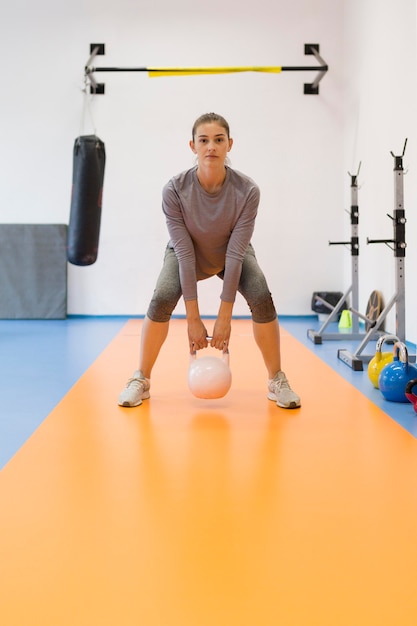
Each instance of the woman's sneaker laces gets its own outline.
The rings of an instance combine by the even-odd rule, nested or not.
[[[276,373],[273,379],[268,381],[268,399],[275,401],[279,407],[291,409],[301,407],[301,402],[300,398],[291,388],[284,372],[280,371]]]

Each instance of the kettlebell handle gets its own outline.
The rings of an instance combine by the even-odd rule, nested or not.
[[[227,347],[223,349],[222,354],[222,359],[228,366],[230,359],[230,355],[228,347],[226,346]],[[194,351],[190,353],[190,362],[194,361],[197,357],[197,352],[195,349]],[[210,341],[212,338],[211,336],[207,336],[206,339]]]
[[[404,363],[404,364],[408,365],[408,350],[405,344],[404,343],[399,341],[395,343],[393,351],[394,355],[394,357],[400,360],[400,362]]]
[[[376,347],[376,352],[380,352],[382,351],[382,347],[385,341],[392,341],[396,343],[399,342],[399,338],[397,336],[388,334],[380,337],[377,342]]]
[[[211,342],[211,341],[213,338],[213,337],[208,335],[207,337],[206,335],[206,339]],[[226,348],[222,351],[226,351],[227,350],[227,346]],[[225,341],[224,344],[226,343]]]

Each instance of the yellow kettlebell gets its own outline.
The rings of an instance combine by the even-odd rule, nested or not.
[[[397,336],[387,334],[389,335],[384,335],[378,339],[376,346],[376,352],[374,356],[370,361],[368,365],[368,376],[374,387],[378,389],[379,387],[378,382],[379,376],[383,368],[388,364],[394,360],[394,352],[382,352],[382,347],[385,341],[391,341],[395,343],[399,341]]]

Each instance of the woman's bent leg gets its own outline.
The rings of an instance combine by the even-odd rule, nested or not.
[[[126,407],[139,406],[143,400],[149,398],[150,381],[152,370],[161,348],[167,337],[169,328],[169,321],[181,294],[181,288],[179,276],[178,262],[174,252],[171,248],[167,247],[165,253],[164,263],[157,282],[142,328],[139,361],[139,368],[128,381],[126,386],[119,396],[119,405]]]
[[[242,272],[238,290],[245,298],[251,311],[252,317],[254,338],[261,352],[268,374],[268,399],[276,401],[277,405],[284,408],[298,408],[301,404],[300,398],[291,388],[285,374],[281,368],[280,329],[275,307],[264,275],[257,262],[253,247],[249,246],[242,265]]]
[[[147,379],[151,379],[151,372],[159,354],[161,348],[167,338],[169,327],[169,322],[155,322],[146,316],[143,323],[141,337],[139,365],[139,369]]]

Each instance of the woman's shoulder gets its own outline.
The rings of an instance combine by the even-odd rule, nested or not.
[[[180,197],[183,197],[186,192],[187,188],[191,187],[193,182],[193,173],[196,168],[191,168],[191,169],[183,171],[171,177],[163,187],[162,192],[162,197],[165,202],[174,201]]]
[[[229,175],[229,179],[235,183],[235,184],[239,184],[243,186],[255,187],[256,188],[258,187],[257,183],[249,176],[242,172],[238,170],[228,167]]]
[[[166,184],[164,188],[173,188],[179,191],[185,187],[193,183],[196,167],[191,168],[183,171],[173,176]]]
[[[260,189],[258,185],[252,178],[238,170],[233,169],[229,167],[228,170],[228,176],[229,184],[231,184],[241,193],[248,196],[255,197],[259,198],[260,194]]]

